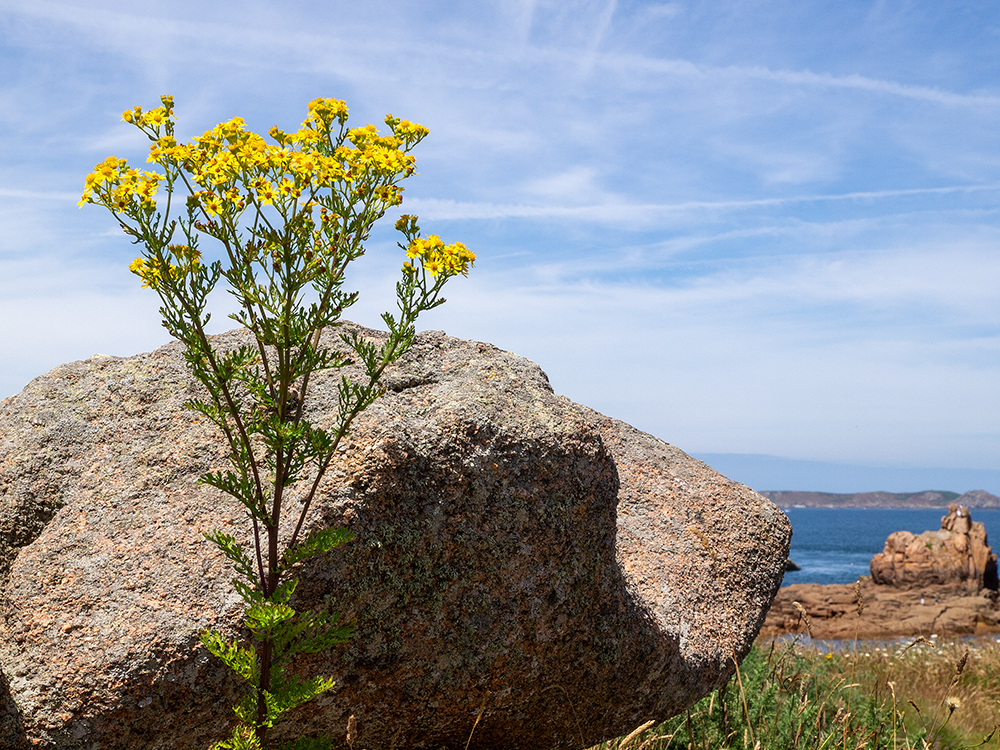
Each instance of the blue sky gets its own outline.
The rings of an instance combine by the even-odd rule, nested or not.
[[[154,297],[126,269],[135,252],[105,211],[76,205],[86,173],[108,154],[142,161],[144,138],[119,119],[125,108],[156,105],[160,93],[173,93],[184,139],[238,114],[255,130],[296,127],[314,96],[345,98],[354,124],[380,123],[388,112],[429,126],[403,208],[447,241],[462,240],[480,256],[471,278],[453,281],[447,304],[426,317],[422,326],[493,343],[539,362],[558,392],[661,437],[761,489],[874,490],[1000,488],[1000,7],[994,2],[721,1],[703,2],[253,2],[0,2],[0,395],[16,394],[30,379],[61,363],[100,353],[125,356],[164,344]],[[390,300],[399,258],[389,220],[353,278],[364,297],[349,317],[374,326]],[[847,466],[874,471],[855,481]]]

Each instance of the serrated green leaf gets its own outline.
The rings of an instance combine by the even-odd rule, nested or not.
[[[255,571],[253,562],[244,552],[233,536],[221,532],[216,529],[203,534],[204,537],[218,546],[232,563],[236,571],[243,576],[252,584],[256,583],[257,576]]]
[[[257,659],[257,655],[254,650],[242,647],[235,641],[230,642],[221,633],[211,630],[204,630],[199,634],[199,638],[205,647],[215,656],[219,658],[232,670],[252,684],[256,682],[259,677]]]
[[[275,603],[268,601],[261,601],[253,604],[246,612],[245,616],[248,627],[257,639],[273,638],[275,633],[279,626],[295,617],[296,613],[291,607],[284,603]]]
[[[303,679],[291,674],[279,689],[269,693],[265,693],[268,706],[268,715],[276,720],[282,714],[311,700],[334,686],[336,682],[330,678],[318,677]]]
[[[341,527],[335,528],[319,529],[312,531],[297,547],[286,550],[279,571],[284,572],[298,562],[328,551],[354,540],[356,536],[351,530]]]
[[[243,724],[249,727],[255,727],[256,723],[257,705],[257,690],[255,686],[253,691],[241,698],[233,708],[234,712]]]
[[[252,585],[234,578],[231,582],[234,587],[248,605],[259,602],[264,601],[264,597],[257,587],[255,581]]]

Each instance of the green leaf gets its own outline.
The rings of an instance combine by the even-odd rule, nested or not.
[[[323,737],[311,738],[301,737],[296,740],[285,743],[280,746],[278,750],[333,750],[333,741],[328,737]]]
[[[295,617],[296,611],[284,603],[273,603],[269,601],[261,601],[253,604],[246,612],[247,625],[257,639],[272,638],[276,630],[279,626]]]
[[[255,685],[253,690],[241,698],[233,708],[234,712],[243,724],[248,727],[252,728],[256,727],[257,713],[257,699],[258,691]]]
[[[230,642],[219,632],[211,630],[204,630],[199,635],[200,640],[213,655],[219,658],[231,669],[253,685],[259,678],[256,652],[251,649],[240,647],[236,641]]]
[[[280,582],[275,590],[269,598],[269,601],[276,603],[288,603],[297,586],[298,579],[287,579]]]
[[[293,653],[317,653],[346,642],[353,636],[354,630],[353,625],[338,625],[340,614],[316,613],[311,613],[306,620],[306,626],[301,631],[292,647]]]
[[[313,699],[324,692],[334,687],[335,682],[332,678],[316,677],[304,680],[297,676],[293,675],[286,678],[280,688],[273,692],[265,694],[267,702],[269,719],[273,716],[275,721],[282,714]]]
[[[295,547],[285,551],[278,572],[284,572],[298,562],[328,551],[354,540],[356,536],[351,530],[342,527],[336,528],[317,529],[310,532],[306,539]]]
[[[249,585],[243,581],[234,578],[232,581],[233,586],[248,605],[259,602],[264,601],[265,598],[255,582]]]
[[[218,546],[232,563],[236,571],[243,576],[253,585],[257,583],[257,574],[252,560],[243,552],[241,547],[235,542],[235,537],[223,533],[217,530],[213,530],[203,534],[204,537]]]
[[[349,625],[338,625],[341,615],[321,612],[304,612],[298,614],[296,618],[283,624],[274,634],[274,657],[276,661],[286,661],[293,656],[300,653],[317,653],[347,641],[353,634],[353,627]]]
[[[231,739],[214,744],[211,750],[262,750],[253,728],[245,724],[241,724],[235,727]]]
[[[243,504],[252,515],[262,522],[268,522],[266,514],[259,508],[257,495],[249,477],[247,473],[238,474],[231,470],[210,472],[204,474],[199,477],[198,483],[212,486],[233,497]]]

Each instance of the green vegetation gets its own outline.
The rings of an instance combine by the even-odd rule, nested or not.
[[[857,641],[849,651],[829,651],[798,639],[784,643],[773,642],[755,646],[725,687],[714,692],[684,713],[656,727],[650,724],[627,736],[598,746],[599,750],[755,750],[829,749],[948,750],[973,747],[1000,747],[1000,643],[994,640],[958,641],[919,638],[909,643],[873,645]]]

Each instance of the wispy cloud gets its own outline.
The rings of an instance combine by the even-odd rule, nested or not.
[[[808,70],[776,70],[763,66],[719,66],[705,65],[682,59],[659,59],[646,56],[621,54],[606,54],[598,62],[619,74],[634,72],[653,73],[671,77],[706,80],[747,81],[763,81],[798,86],[863,91],[953,107],[1000,108],[1000,96],[989,94],[964,93],[945,90],[940,88],[900,83],[895,81],[872,78],[857,74],[839,75]]]
[[[515,218],[571,220],[575,222],[620,223],[648,225],[663,216],[700,212],[746,211],[756,208],[789,206],[795,204],[843,201],[873,201],[910,196],[926,196],[1000,191],[1000,184],[986,185],[966,185],[871,191],[857,191],[835,194],[798,195],[744,200],[702,201],[687,201],[666,204],[632,203],[623,200],[584,205],[538,205],[459,202],[454,200],[413,198],[406,203],[408,207],[432,219],[447,220],[469,220]],[[577,185],[577,193],[584,195],[593,191],[590,176],[578,170],[574,173],[557,176],[543,182],[544,189],[529,186],[528,191],[562,195],[564,186],[568,192],[573,184]]]

